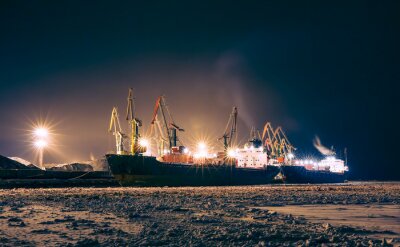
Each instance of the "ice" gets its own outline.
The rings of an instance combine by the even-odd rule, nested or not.
[[[400,183],[378,183],[356,183],[333,185],[285,185],[210,187],[152,188],[84,188],[0,190],[0,241],[3,246],[52,246],[56,245],[141,246],[165,245],[172,246],[358,246],[366,246],[399,245],[398,230],[398,211],[400,203]]]

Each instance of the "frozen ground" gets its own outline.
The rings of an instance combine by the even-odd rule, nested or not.
[[[152,246],[156,245],[197,246],[310,246],[324,245],[341,246],[364,246],[399,245],[400,193],[400,183],[353,183],[344,185],[259,186],[180,188],[85,188],[0,190],[0,246]]]

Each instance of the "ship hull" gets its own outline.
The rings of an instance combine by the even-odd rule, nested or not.
[[[279,172],[279,168],[274,166],[269,166],[263,169],[238,168],[234,166],[226,165],[206,165],[202,166],[196,165],[168,163],[160,162],[153,157],[124,155],[105,155],[111,172],[116,179],[124,186],[213,186],[236,185],[249,185],[266,184],[271,183]]]
[[[287,183],[308,183],[312,184],[323,183],[341,183],[345,182],[346,178],[346,173],[336,173],[327,171],[319,170],[307,170],[304,166],[299,166],[281,165],[281,169],[284,176],[284,181]]]

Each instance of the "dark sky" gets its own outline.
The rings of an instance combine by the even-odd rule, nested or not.
[[[261,129],[266,121],[283,126],[300,155],[317,153],[312,146],[312,139],[318,134],[323,143],[340,151],[347,146],[352,179],[400,179],[398,159],[398,103],[396,86],[400,81],[399,55],[400,33],[400,1],[394,1],[137,1],[6,1],[0,2],[0,154],[33,159],[25,129],[29,129],[29,121],[46,117],[53,122],[58,146],[57,151],[46,153],[45,160],[52,162],[87,159],[92,152],[96,157],[114,148],[113,138],[107,131],[111,109],[116,104],[123,116],[128,87],[135,87],[138,115],[149,125],[154,103],[158,95],[165,94],[171,111],[177,123],[187,130],[182,138],[189,141],[205,135],[214,140],[222,134],[232,106],[239,106],[240,139],[246,140],[251,125]]]

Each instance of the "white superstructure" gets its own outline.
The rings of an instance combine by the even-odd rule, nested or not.
[[[346,166],[344,161],[340,159],[338,159],[332,156],[329,156],[319,161],[315,161],[311,159],[299,160],[295,160],[295,165],[300,166],[304,166],[306,169],[311,170],[321,170],[328,171],[336,173],[343,173],[346,171],[348,171],[348,167]]]
[[[320,167],[327,169],[329,169],[330,172],[343,173],[344,171],[348,171],[348,167],[346,166],[345,165],[344,161],[340,159],[338,159],[332,156],[328,157],[327,157],[319,162],[318,165]]]
[[[256,147],[252,145],[248,145],[246,144],[243,149],[237,149],[236,152],[237,165],[238,167],[251,168],[261,168],[265,167],[268,163],[267,154],[262,146],[258,147]]]

